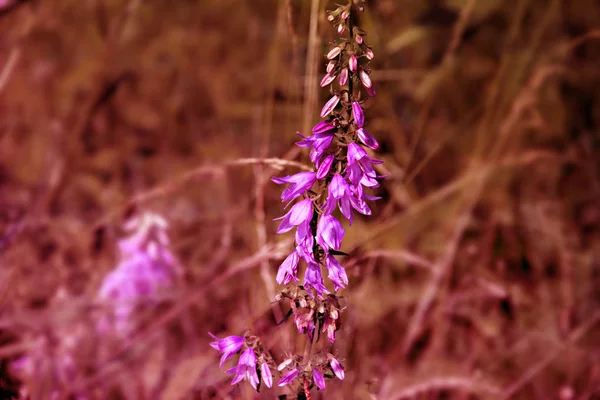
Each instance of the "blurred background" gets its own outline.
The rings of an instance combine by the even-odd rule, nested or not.
[[[271,399],[287,392],[279,388],[254,392],[247,383],[230,386],[231,377],[218,368],[218,353],[209,347],[209,331],[221,336],[257,333],[278,361],[303,348],[292,321],[277,326],[288,305],[271,303],[279,289],[274,279],[277,267],[292,247],[292,234],[276,236],[274,218],[284,214],[279,187],[268,178],[299,172],[297,167],[263,159],[279,158],[309,164],[308,153],[294,146],[298,131],[308,133],[329,93],[317,86],[325,68],[324,53],[336,36],[323,13],[335,5],[325,0],[69,0],[35,1],[0,0],[0,398],[49,399]],[[329,381],[326,392],[314,392],[313,399],[600,399],[600,2],[593,0],[369,0],[358,21],[376,55],[371,64],[377,95],[366,107],[367,128],[382,146],[373,156],[384,160],[380,173],[389,175],[375,193],[384,198],[371,204],[374,216],[357,218],[342,245],[351,285],[342,292],[347,306],[333,351],[345,367],[345,381]],[[149,211],[168,221],[171,249],[182,271],[182,281],[155,304],[135,313],[136,329],[124,339],[102,335],[93,326],[103,308],[95,301],[103,279],[117,266],[124,221]],[[20,374],[13,365],[27,357],[35,360],[35,373]],[[70,360],[68,377],[62,372],[66,353]]]

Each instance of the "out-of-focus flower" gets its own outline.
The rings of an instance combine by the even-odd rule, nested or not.
[[[120,261],[116,268],[105,277],[99,290],[98,297],[101,301],[111,303],[113,307],[114,328],[122,334],[126,334],[131,326],[131,315],[135,307],[135,302],[152,302],[152,296],[164,289],[171,287],[177,282],[180,272],[174,257],[169,248],[169,240],[166,233],[167,223],[162,217],[152,213],[147,213],[138,218],[134,218],[125,224],[126,229],[134,232],[119,242],[121,253]],[[99,329],[103,331],[107,329],[109,325],[106,318],[100,321]]]

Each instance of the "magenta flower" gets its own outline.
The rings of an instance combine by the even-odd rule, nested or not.
[[[323,179],[327,176],[330,170],[334,160],[334,156],[333,155],[329,155],[321,162],[318,168],[316,175],[316,179],[322,180]]]
[[[298,226],[295,237],[296,239],[296,251],[301,258],[308,262],[314,262],[313,248],[314,246],[314,236],[312,235],[312,231],[310,227],[310,220],[306,220]]]
[[[223,365],[225,361],[240,350],[244,342],[244,337],[238,336],[229,336],[223,339],[219,339],[213,334],[209,332],[209,335],[216,340],[209,345],[223,354],[220,361],[219,367]]]
[[[294,175],[281,177],[274,177],[270,179],[277,184],[290,184],[290,186],[283,190],[281,197],[282,201],[287,201],[292,200],[296,198],[310,189],[317,178],[315,172],[301,172]]]
[[[262,379],[266,386],[270,388],[272,387],[272,383],[273,381],[271,372],[269,367],[267,363],[266,362],[262,362],[261,367],[261,375]]]
[[[324,106],[320,114],[320,117],[323,118],[330,114],[336,107],[341,99],[336,95],[334,95]]]
[[[295,369],[290,371],[283,376],[278,383],[278,386],[284,386],[294,381],[294,380],[297,376],[299,372],[297,369]]]
[[[251,348],[247,348],[241,355],[238,362],[237,366],[226,371],[228,373],[234,373],[236,374],[232,381],[231,385],[235,385],[246,378],[255,390],[257,389],[259,381],[256,368],[256,356],[254,352]]]
[[[324,211],[325,215],[330,214],[335,210],[336,203],[342,213],[342,214],[350,223],[352,225],[352,207],[356,208],[355,205],[360,204],[358,200],[354,198],[354,195],[348,183],[340,174],[335,174],[329,183],[328,190],[329,193],[325,202]],[[357,211],[364,209],[361,206]]]
[[[292,279],[297,281],[299,279],[296,277],[297,273],[297,268],[299,261],[299,257],[297,252],[293,251],[283,262],[280,266],[276,277],[276,281],[280,284],[288,284]]]
[[[325,388],[325,382],[323,374],[317,369],[313,369],[313,380],[315,384],[320,390],[324,390]]]
[[[320,218],[317,226],[316,239],[318,244],[326,251],[330,249],[339,250],[345,233],[340,222],[330,214],[328,215],[324,215]]]
[[[293,206],[288,213],[287,213],[282,217],[276,218],[275,220],[283,219],[278,228],[276,233],[282,233],[287,232],[295,226],[299,225],[303,222],[311,219],[313,210],[312,203],[311,199],[304,199]]]
[[[343,380],[345,376],[344,370],[343,368],[337,359],[333,357],[331,357],[330,362],[330,364],[334,373],[338,379]]]
[[[365,150],[355,143],[350,143],[348,147],[348,156],[347,154],[348,163],[346,171],[346,176],[354,186],[361,184],[367,187],[376,187],[380,184],[376,181],[377,176],[373,168],[372,164],[381,164],[383,161],[372,159],[368,156]]]
[[[348,278],[346,272],[344,268],[337,260],[332,254],[328,254],[326,258],[326,267],[328,271],[328,278],[333,282],[336,291],[341,288],[345,288],[348,284]]]
[[[324,285],[323,278],[321,274],[320,267],[315,261],[309,262],[305,274],[304,285],[307,289],[313,287],[320,296],[324,293],[329,293],[329,292]]]
[[[332,142],[334,136],[333,132],[325,132],[321,133],[318,133],[308,137],[305,137],[298,133],[305,139],[296,143],[299,147],[308,148],[312,147],[310,154],[310,158],[313,163],[316,163],[320,161],[322,157],[324,152],[328,149]]]
[[[359,103],[355,101],[355,102],[352,103],[352,110],[355,123],[357,127],[362,128],[364,125],[364,115],[363,110]]]
[[[370,148],[375,150],[379,147],[378,143],[374,137],[368,132],[361,127],[357,130],[357,134],[361,142],[366,146]]]

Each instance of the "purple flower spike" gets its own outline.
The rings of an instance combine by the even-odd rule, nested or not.
[[[344,68],[341,72],[340,74],[339,83],[342,86],[346,85],[346,84],[348,80],[348,69]]]
[[[375,149],[379,148],[378,142],[376,140],[372,135],[361,127],[357,130],[357,134],[361,142],[366,146],[370,148],[375,150]]]
[[[320,296],[324,293],[328,294],[329,292],[324,285],[319,265],[315,262],[309,262],[306,270],[304,282],[304,286],[307,288],[311,287],[315,289]]]
[[[345,376],[344,370],[338,360],[333,357],[331,357],[330,364],[334,373],[338,379],[343,380]]]
[[[335,80],[336,76],[332,74],[327,73],[323,78],[320,84],[321,87],[324,87],[328,85]]]
[[[322,121],[313,127],[312,132],[314,134],[318,134],[326,132],[335,129],[335,125],[333,123],[326,121]]]
[[[298,226],[303,222],[312,218],[312,210],[313,212],[312,201],[309,199],[304,199],[293,206],[288,213],[287,213],[282,217],[274,219],[276,220],[283,219],[278,228],[277,231],[278,234],[287,232],[293,228],[293,226]]]
[[[320,114],[320,117],[323,118],[330,114],[335,108],[338,104],[340,100],[340,98],[336,95],[334,95],[324,106]]]
[[[367,89],[372,87],[372,82],[369,76],[366,71],[362,70],[359,72],[359,76],[362,83],[365,88],[367,88]]]
[[[291,184],[282,193],[281,197],[282,201],[287,201],[292,200],[296,198],[311,188],[316,179],[316,176],[314,172],[301,172],[294,175],[282,177],[273,177],[272,181],[278,184]]]
[[[345,288],[348,284],[348,278],[346,272],[344,268],[335,258],[335,257],[329,254],[326,259],[326,267],[328,271],[328,277],[334,284],[336,291],[342,288]]]
[[[294,380],[297,376],[299,372],[296,368],[283,376],[278,383],[278,386],[284,386],[294,381]]]
[[[319,166],[318,170],[316,174],[316,178],[320,180],[325,178],[329,172],[331,168],[332,164],[334,160],[334,156],[333,155],[329,155],[323,160]]]
[[[238,336],[229,336],[223,339],[218,339],[214,334],[210,333],[209,334],[215,341],[210,343],[210,346],[219,351],[223,353],[220,362],[219,366],[222,366],[225,361],[240,350],[244,342],[244,337]]]
[[[323,374],[318,370],[317,369],[313,369],[313,380],[315,384],[320,390],[324,390],[325,388],[325,382]]]
[[[357,102],[353,102],[352,105],[352,110],[355,123],[361,129],[364,125],[364,115],[363,110],[359,103]]]
[[[261,365],[261,376],[263,381],[267,387],[271,388],[272,386],[273,381],[271,372],[269,367],[267,363],[263,362]]]
[[[254,389],[256,390],[259,382],[257,373],[256,368],[256,356],[254,352],[251,348],[247,348],[241,355],[238,362],[237,366],[225,372],[230,373],[234,373],[236,374],[231,384],[234,385],[245,379],[247,379]]]
[[[357,68],[357,59],[355,55],[351,55],[349,59],[349,67],[350,71],[355,72],[356,72]]]
[[[298,252],[294,251],[286,258],[280,266],[276,277],[276,281],[280,284],[288,284],[292,279],[297,281],[297,268],[299,261],[299,257]]]
[[[339,250],[344,236],[345,232],[340,223],[336,218],[331,215],[323,215],[320,219],[317,226],[317,238],[316,236],[317,243],[327,251],[331,249]]]

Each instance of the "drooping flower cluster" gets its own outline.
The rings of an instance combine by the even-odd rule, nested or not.
[[[310,158],[314,165],[314,172],[302,172],[289,176],[272,178],[276,184],[288,184],[281,196],[282,201],[289,202],[301,198],[281,219],[277,233],[285,233],[296,227],[294,251],[280,265],[276,279],[279,284],[287,284],[298,279],[298,263],[303,259],[307,265],[304,277],[304,286],[307,290],[312,288],[319,296],[329,293],[324,283],[320,267],[324,266],[336,291],[347,286],[348,278],[345,270],[335,256],[339,254],[345,231],[340,222],[334,215],[336,208],[352,224],[354,210],[364,215],[370,215],[371,211],[366,201],[378,199],[365,193],[365,188],[374,188],[379,185],[373,165],[381,162],[370,157],[362,146],[377,150],[379,144],[365,128],[363,105],[366,99],[376,94],[369,74],[368,63],[374,56],[372,49],[365,44],[365,32],[352,24],[350,16],[353,6],[361,10],[365,7],[360,0],[352,4],[341,6],[329,13],[328,18],[343,36],[327,55],[328,62],[321,86],[329,86],[333,96],[325,103],[320,115],[323,119],[312,130],[312,135],[303,138],[296,145],[310,149]]]
[[[310,389],[325,390],[326,379],[337,378],[343,381],[345,374],[342,365],[332,354],[322,349],[313,354],[312,347],[324,334],[332,345],[340,325],[340,314],[344,309],[336,292],[349,284],[345,269],[335,256],[344,255],[341,249],[345,233],[337,211],[352,225],[354,211],[364,215],[372,214],[367,201],[378,199],[367,194],[364,190],[380,186],[374,166],[382,162],[370,157],[364,147],[376,150],[379,146],[375,139],[365,128],[364,104],[367,99],[375,95],[368,65],[375,55],[365,42],[365,32],[353,24],[352,11],[364,11],[364,0],[354,0],[329,12],[328,20],[333,23],[341,37],[327,54],[326,74],[321,81],[321,87],[329,86],[332,97],[325,104],[320,113],[322,120],[312,128],[312,135],[302,137],[296,144],[300,147],[310,149],[309,157],[314,165],[313,171],[272,178],[273,182],[286,186],[280,198],[290,208],[281,218],[276,233],[285,233],[295,229],[295,247],[278,268],[276,282],[286,285],[277,296],[276,301],[288,300],[291,308],[286,318],[293,315],[295,325],[299,332],[308,336],[311,351],[290,356],[276,368],[283,374],[277,386],[286,386],[301,398],[310,398]],[[258,338],[231,336],[211,343],[212,347],[222,352],[221,365],[234,354],[241,352],[237,366],[226,372],[235,374],[232,385],[246,379],[257,391],[259,387],[259,374],[270,379],[264,383],[271,387],[270,357],[257,343]],[[300,259],[306,264],[303,285],[297,285]],[[327,288],[323,275],[324,270],[333,285],[334,294]]]
[[[131,316],[137,300],[152,301],[151,296],[162,290],[173,286],[177,280],[179,272],[175,258],[169,248],[169,239],[166,232],[167,222],[161,216],[151,213],[147,213],[139,217],[133,218],[125,224],[124,228],[133,233],[119,242],[119,246],[121,253],[120,261],[116,268],[105,277],[98,294],[99,299],[113,304],[113,314],[112,318],[115,330],[123,334],[127,333],[131,326]],[[106,319],[101,321],[99,329],[104,330],[108,328],[109,323]]]
[[[268,387],[272,387],[272,376],[269,365],[272,360],[270,356],[264,351],[257,337],[247,335],[246,337],[238,336],[230,336],[220,339],[211,333],[210,334],[215,341],[210,343],[211,347],[223,353],[219,365],[221,366],[230,358],[245,348],[238,360],[238,364],[234,367],[225,371],[230,374],[235,374],[231,384],[235,385],[243,380],[247,380],[255,390],[259,390],[260,381],[259,376],[260,375],[264,384]]]

